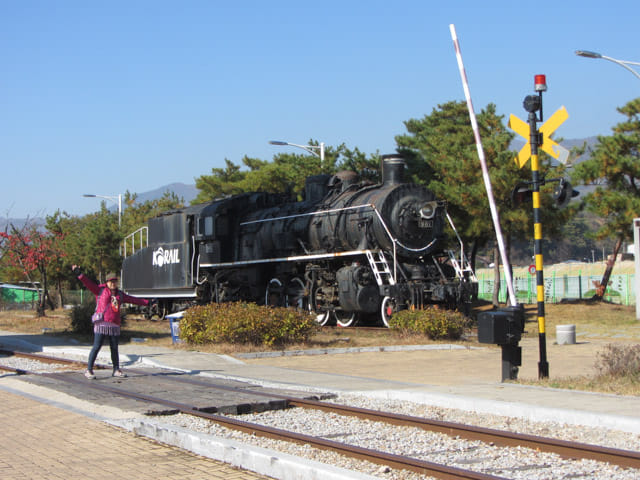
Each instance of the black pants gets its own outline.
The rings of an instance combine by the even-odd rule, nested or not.
[[[96,358],[102,346],[103,341],[106,336],[109,340],[111,357],[114,372],[119,370],[119,355],[118,350],[119,336],[100,334],[102,333],[94,333],[94,343],[88,359],[88,370],[92,373]]]

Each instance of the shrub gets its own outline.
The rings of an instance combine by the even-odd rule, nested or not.
[[[234,343],[273,346],[279,346],[306,341],[319,327],[314,317],[307,312],[281,307],[260,306],[254,303],[235,302],[231,303],[214,303],[203,306],[198,306],[188,309],[180,322],[180,339],[193,344],[218,343]]]
[[[429,338],[434,340],[441,339],[459,339],[468,325],[469,319],[460,312],[442,309],[432,308],[421,310],[402,310],[394,314],[389,321],[389,328],[404,335],[413,334],[425,335]]]
[[[90,301],[86,303],[77,305],[73,307],[70,314],[71,320],[71,331],[78,334],[89,334],[93,333],[93,325],[91,319],[91,317],[95,310],[95,301]]]
[[[91,317],[96,310],[95,299],[93,296],[84,303],[76,305],[72,308],[70,313],[71,323],[71,329],[73,333],[82,334],[93,334],[93,325]],[[126,323],[126,315],[121,312],[121,327],[124,327]]]
[[[640,381],[640,344],[631,345],[619,344],[607,344],[602,351],[598,352],[595,367],[599,370],[602,375],[610,375],[616,377],[626,377]]]

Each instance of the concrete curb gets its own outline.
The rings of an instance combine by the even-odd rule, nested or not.
[[[50,347],[44,346],[41,348],[41,352],[49,355],[62,354],[81,356],[88,358],[91,347]],[[111,358],[108,344],[105,350],[104,346],[98,354],[96,360],[97,363],[111,364]],[[119,357],[121,366],[133,362],[131,355],[119,353]],[[33,347],[38,347],[34,345]]]
[[[359,391],[343,392],[378,399],[407,401],[444,408],[453,408],[478,413],[495,414],[503,416],[520,418],[537,422],[546,421],[598,428],[604,428],[632,433],[640,435],[640,418],[634,418],[627,416],[596,413],[581,410],[545,407],[511,401],[504,401],[459,395],[405,391],[381,390],[377,391]]]
[[[358,472],[344,469],[279,452],[245,444],[231,440],[195,432],[176,426],[136,420],[129,420],[107,421],[111,424],[160,442],[178,447],[209,458],[264,475],[283,480],[374,480],[376,477]]]
[[[416,351],[427,350],[453,350],[480,349],[484,347],[469,347],[460,345],[448,344],[437,344],[433,345],[399,345],[360,347],[330,348],[324,348],[299,350],[264,352],[238,353],[235,356],[239,358],[251,359],[296,356],[305,356],[339,354],[352,353],[380,352]]]

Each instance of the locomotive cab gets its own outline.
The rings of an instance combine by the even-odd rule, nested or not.
[[[216,202],[209,205],[202,209],[197,218],[197,225],[196,240],[199,245],[199,261],[203,263],[219,263],[223,261],[230,261],[230,258],[223,258],[223,251],[228,255],[231,239],[230,231],[229,206],[227,202]]]
[[[192,298],[196,296],[194,285],[192,257],[193,247],[191,239],[194,231],[194,215],[202,206],[197,206],[171,211],[150,219],[146,231],[146,245],[129,255],[125,253],[123,261],[121,282],[123,290],[132,295],[149,298],[155,297],[161,299]],[[140,243],[144,244],[143,229],[125,238],[125,245],[132,238],[139,234],[141,238]]]

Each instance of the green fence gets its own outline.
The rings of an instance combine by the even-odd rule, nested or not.
[[[545,303],[557,303],[565,299],[588,299],[594,295],[596,289],[595,284],[602,279],[602,275],[580,275],[574,276],[551,273],[544,280]],[[608,301],[624,305],[635,305],[634,282],[634,274],[611,275],[609,286],[606,290],[604,298]],[[522,277],[514,277],[514,288],[518,303],[537,303],[536,278],[533,274]],[[479,298],[486,300],[492,300],[495,284],[493,275],[480,274],[478,278],[479,288]],[[501,276],[499,296],[500,302],[507,303],[507,292],[505,278]]]
[[[37,289],[21,287],[7,284],[0,284],[0,310],[36,310],[39,301],[40,293]],[[70,308],[75,305],[88,302],[94,299],[94,295],[86,289],[80,290],[63,290],[63,299],[65,308]],[[50,294],[57,304],[57,296],[54,291],[50,290]]]
[[[4,310],[23,309],[31,309],[35,308],[39,300],[39,293],[37,289],[23,287],[7,284],[2,284],[0,287],[0,308]]]

